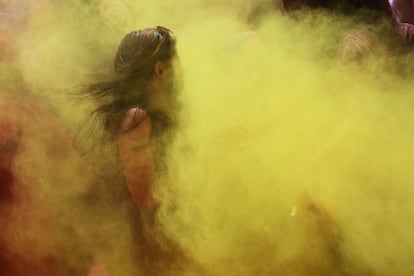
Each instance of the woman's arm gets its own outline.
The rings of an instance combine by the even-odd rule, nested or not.
[[[150,117],[146,115],[145,111],[132,109],[127,112],[121,127],[121,132],[118,138],[118,145],[120,161],[123,173],[130,192],[136,205],[142,209],[154,209],[158,204],[154,198],[151,188],[155,175],[154,146],[151,142],[150,136],[151,134],[151,122]],[[132,129],[128,128],[132,125]]]
[[[407,43],[411,45],[414,44],[414,5],[413,0],[389,0],[389,3],[392,13],[393,20],[399,34]]]
[[[410,45],[413,45],[414,43],[414,25],[409,23],[396,23],[398,33],[404,40],[404,41]]]

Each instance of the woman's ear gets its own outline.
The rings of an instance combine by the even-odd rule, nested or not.
[[[165,67],[164,69],[164,64],[162,62],[158,61],[155,64],[154,71],[155,71],[154,73],[157,78],[158,78],[162,77]]]

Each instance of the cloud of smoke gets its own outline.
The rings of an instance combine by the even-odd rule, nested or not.
[[[117,44],[125,33],[143,27],[161,25],[171,28],[178,37],[178,48],[185,86],[180,96],[183,105],[182,128],[171,150],[170,167],[172,192],[161,207],[156,219],[162,232],[180,245],[195,263],[208,275],[411,275],[414,268],[410,261],[413,256],[412,220],[414,209],[410,199],[413,193],[411,166],[414,150],[411,122],[413,104],[410,55],[388,47],[386,19],[377,25],[360,23],[358,16],[348,17],[316,11],[298,21],[280,15],[278,10],[268,11],[253,27],[244,21],[249,17],[249,10],[264,4],[272,6],[270,1],[214,1],[210,0],[152,1],[108,1],[33,2],[27,28],[17,39],[20,53],[19,65],[24,79],[33,94],[39,95],[54,107],[55,115],[73,134],[90,108],[90,104],[72,104],[65,95],[68,88],[90,80],[95,74],[109,69]],[[41,200],[52,203],[61,251],[45,249],[61,255],[73,266],[87,266],[94,262],[106,264],[112,275],[131,275],[137,273],[131,250],[135,245],[130,233],[129,198],[123,195],[122,178],[109,182],[111,171],[80,173],[86,165],[73,154],[66,160],[40,154],[53,138],[40,135],[41,143],[31,142],[31,151],[19,158],[29,174],[35,170],[33,164],[43,164],[34,175],[42,184]],[[346,44],[351,38],[369,36],[360,48]],[[51,173],[51,163],[62,173],[58,178]],[[196,273],[189,265],[187,274]],[[39,235],[40,241],[48,240],[46,236]],[[88,253],[90,258],[78,258]],[[56,178],[61,182],[57,190]]]

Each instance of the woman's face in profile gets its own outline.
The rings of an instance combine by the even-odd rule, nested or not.
[[[170,61],[157,64],[155,68],[155,74],[153,83],[154,89],[150,91],[149,98],[150,105],[153,110],[169,113],[167,112],[176,111],[177,105],[177,101],[178,93],[181,89],[182,85],[182,72],[178,57],[174,56]]]

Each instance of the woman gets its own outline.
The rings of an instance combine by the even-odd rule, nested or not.
[[[140,209],[154,209],[158,206],[159,201],[151,189],[159,174],[165,172],[165,148],[172,131],[177,126],[175,92],[173,82],[173,64],[176,57],[175,40],[170,31],[163,27],[157,27],[132,32],[126,35],[119,46],[114,62],[113,75],[104,80],[91,85],[87,87],[87,92],[100,103],[94,113],[98,116],[107,137],[116,142],[118,148],[119,160],[126,183],[134,201]]]
[[[166,156],[167,148],[171,142],[177,125],[177,107],[175,83],[174,78],[175,72],[174,63],[177,57],[176,48],[176,41],[169,29],[160,26],[132,32],[126,35],[121,42],[115,57],[112,75],[99,82],[88,86],[86,91],[99,105],[94,111],[104,131],[104,135],[115,145],[118,164],[125,182],[136,208],[131,212],[136,214],[132,219],[132,229],[136,244],[136,255],[142,270],[146,271],[146,275],[161,274],[163,262],[172,263],[177,263],[182,256],[181,250],[163,235],[162,231],[157,231],[155,216],[156,212],[162,201],[162,194],[167,188],[165,184],[167,176]],[[92,268],[90,276],[97,271],[101,269]]]

